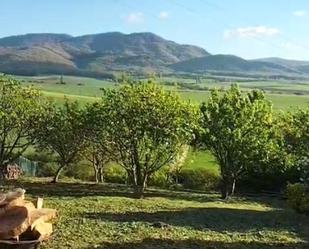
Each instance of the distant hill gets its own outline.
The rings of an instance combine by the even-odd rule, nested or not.
[[[297,71],[301,73],[304,73],[309,74],[309,61],[291,60],[284,59],[280,58],[273,57],[271,58],[265,58],[254,60],[252,61],[267,62],[274,63],[285,67],[292,68]]]
[[[296,69],[270,61],[248,60],[232,55],[210,55],[198,58],[194,58],[189,60],[173,64],[171,68],[177,71],[179,71],[195,73],[211,71],[228,72],[244,72],[251,73],[286,74],[296,74],[300,72]]]
[[[107,33],[74,37],[63,34],[30,34],[17,36],[13,36],[0,39],[0,71],[9,73],[24,74],[59,73],[84,74],[93,75],[114,71],[122,71],[127,70],[138,71],[169,70],[167,65],[190,59],[209,55],[205,50],[196,46],[186,45],[181,45],[171,41],[166,40],[152,33],[134,33],[128,35],[116,32]]]
[[[198,73],[202,73],[210,71],[246,73],[288,74],[309,75],[309,62],[301,61],[294,61],[277,58],[269,58],[254,60],[246,60],[236,56],[230,55],[212,55],[202,48],[191,45],[182,45],[165,39],[152,33],[139,33],[125,34],[117,32],[112,32],[108,33],[88,35],[75,37],[65,34],[53,34],[49,33],[37,34],[30,34],[0,38],[0,72],[15,74],[29,75],[50,74],[67,74],[89,76],[95,77],[121,71],[131,71],[141,73],[154,72],[170,72],[177,73],[181,72]]]

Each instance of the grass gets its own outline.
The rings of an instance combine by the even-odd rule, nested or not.
[[[40,196],[44,197],[46,207],[55,208],[59,211],[59,218],[56,222],[53,239],[43,245],[42,249],[66,248],[85,249],[99,248],[104,249],[162,249],[203,249],[207,248],[246,249],[277,249],[308,248],[309,226],[309,218],[298,214],[286,207],[285,201],[268,197],[250,198],[239,197],[229,201],[221,201],[216,194],[201,194],[181,192],[175,192],[152,189],[147,191],[145,198],[140,200],[131,198],[131,192],[126,186],[118,185],[98,185],[76,182],[72,183],[64,182],[55,185],[36,179],[17,183],[10,187],[20,186],[26,188],[28,195],[33,197]]]
[[[84,105],[88,103],[94,102],[100,99],[98,98],[100,97],[95,97],[79,95],[67,94],[65,94],[57,92],[46,91],[42,91],[43,95],[47,97],[48,99],[52,100],[59,105],[64,103],[66,99],[72,101],[77,101],[80,103],[78,104]]]
[[[273,94],[268,93],[266,96],[273,104],[275,110],[292,110],[297,108],[301,108],[307,106],[309,106],[309,95],[303,95],[281,94]],[[197,103],[197,104],[207,100],[209,96],[210,93],[207,91],[181,91],[179,93],[181,97],[187,100],[189,100],[193,103]]]
[[[208,151],[195,150],[191,149],[187,157],[183,167],[186,168],[206,168],[210,171],[217,173],[219,173],[219,168],[217,163],[215,160],[215,159],[212,154]]]
[[[53,99],[60,104],[64,102],[65,97],[69,99],[76,100],[84,104],[88,102],[94,101],[102,95],[101,88],[111,88],[116,87],[114,83],[110,81],[84,77],[64,76],[63,79],[66,84],[59,84],[60,77],[56,75],[46,76],[29,77],[15,76],[26,85],[33,85],[42,90],[45,95]],[[253,82],[240,82],[239,85],[243,90],[260,89],[266,90],[266,96],[273,102],[275,110],[291,110],[309,105],[309,82],[302,82],[270,81],[255,81]],[[168,90],[175,91],[179,93],[182,98],[198,104],[208,99],[209,95],[209,91],[199,91],[181,90],[174,86],[163,86]],[[230,82],[214,82],[213,80],[203,79],[200,85],[212,88],[216,87],[219,88],[221,87],[226,88],[230,86]],[[171,77],[169,78],[164,78],[160,81],[181,82],[191,84],[195,83],[195,79],[190,79]],[[301,93],[303,95],[296,95],[295,92]]]

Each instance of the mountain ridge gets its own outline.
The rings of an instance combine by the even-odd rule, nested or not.
[[[72,74],[98,77],[110,73],[122,71],[130,71],[139,73],[158,72],[178,73],[182,72],[189,73],[204,73],[208,71],[231,72],[255,72],[271,74],[309,74],[309,62],[303,61],[295,61],[278,58],[267,58],[252,60],[248,60],[232,55],[212,55],[203,48],[194,45],[184,44],[179,44],[173,41],[165,39],[153,33],[147,32],[126,34],[119,32],[109,32],[105,33],[90,34],[79,36],[73,36],[66,34],[44,33],[34,33],[22,35],[18,35],[0,38],[0,71],[5,73],[31,75],[56,73],[59,74]]]

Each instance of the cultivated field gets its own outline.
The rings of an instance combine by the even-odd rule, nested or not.
[[[33,85],[42,90],[44,94],[60,103],[64,101],[64,96],[69,99],[77,100],[83,103],[94,101],[101,96],[101,89],[103,88],[118,87],[114,82],[107,80],[102,80],[84,77],[64,76],[63,80],[66,84],[60,84],[60,76],[41,76],[39,77],[17,77],[26,85]],[[240,81],[216,82],[206,79],[201,81],[196,85],[210,89],[213,88],[228,88],[231,83],[238,83],[242,90],[247,91],[253,89],[261,89],[266,91],[266,95],[273,103],[275,109],[280,110],[295,109],[309,104],[309,82],[279,81]],[[174,77],[167,78],[163,78],[159,80],[164,86],[168,90],[174,91],[179,93],[181,97],[194,103],[200,103],[207,100],[209,95],[209,91],[186,89],[176,85],[180,82],[185,84],[194,85],[195,83],[195,79],[178,78]],[[167,81],[170,85],[164,85]]]

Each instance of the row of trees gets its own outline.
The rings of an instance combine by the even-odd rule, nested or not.
[[[43,150],[47,150],[57,155],[58,170],[53,179],[56,183],[64,167],[70,167],[81,157],[87,158],[94,166],[97,181],[103,181],[103,167],[110,161],[116,162],[126,170],[130,184],[134,186],[137,197],[142,197],[148,179],[163,166],[170,165],[175,168],[175,161],[189,144],[212,152],[220,165],[222,181],[222,196],[226,198],[234,193],[237,180],[243,175],[256,170],[266,170],[270,167],[277,167],[283,170],[296,161],[304,167],[304,158],[308,156],[308,121],[309,111],[302,111],[280,117],[274,114],[270,103],[261,91],[253,91],[245,95],[235,86],[223,93],[213,90],[208,101],[199,107],[183,101],[173,93],[165,91],[153,82],[143,83],[131,82],[116,89],[105,90],[101,100],[81,108],[77,103],[66,101],[62,107],[45,101],[37,90],[22,87],[15,80],[1,76],[0,106],[1,138],[0,145],[0,162],[1,168],[13,161],[31,145]]]

